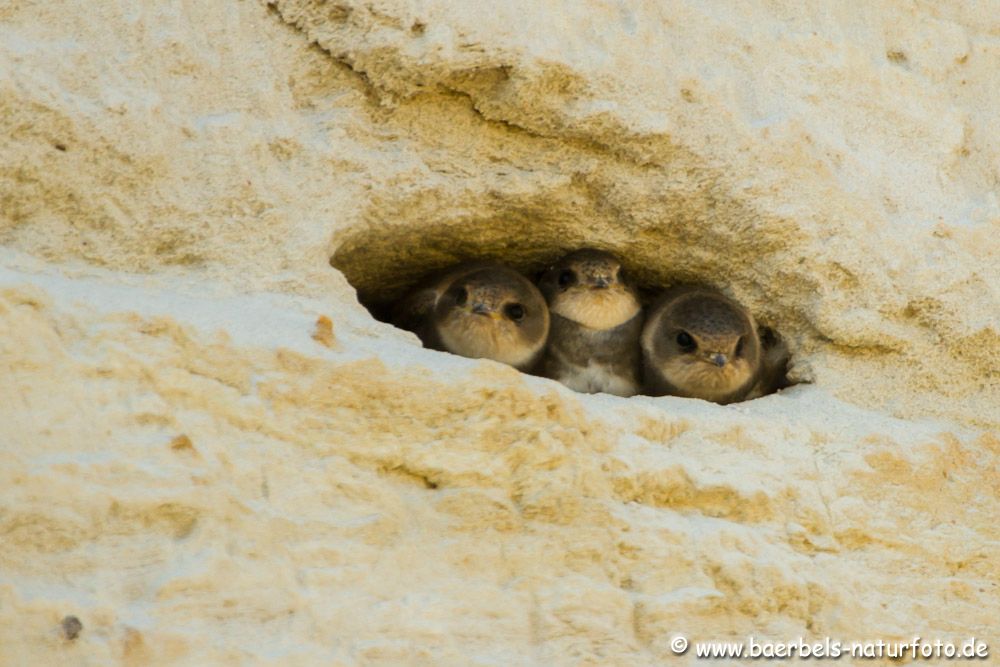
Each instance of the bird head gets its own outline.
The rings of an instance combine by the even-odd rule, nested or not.
[[[612,253],[594,249],[581,249],[565,256],[544,273],[539,282],[539,287],[545,296],[552,312],[590,328],[601,330],[612,328],[629,320],[637,314],[641,308],[634,290],[625,277],[621,263]]]
[[[441,337],[449,351],[472,358],[488,358],[519,367],[535,357],[544,345],[548,332],[549,319],[547,307],[540,293],[529,281],[512,270],[497,266],[482,269],[460,277],[451,284],[439,300],[435,313]]]
[[[755,324],[743,308],[720,293],[705,291],[694,291],[679,297],[669,305],[655,324],[656,329],[653,343],[655,364],[667,381],[685,395],[712,400],[731,394],[751,382],[756,377],[760,364],[760,344]]]

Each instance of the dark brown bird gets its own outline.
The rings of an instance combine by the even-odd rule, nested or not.
[[[652,395],[670,395],[697,398],[723,404],[745,399],[758,381],[761,368],[761,345],[755,321],[742,306],[713,288],[700,286],[680,286],[668,290],[651,309],[641,336],[641,343],[646,391]]]
[[[416,333],[426,347],[473,358],[485,358],[508,364],[520,370],[530,370],[540,358],[549,332],[549,313],[543,297],[532,283],[520,274],[502,265],[477,262],[455,266],[417,288],[393,307],[392,321],[395,325]]]
[[[622,396],[631,396],[639,391],[640,352],[638,342],[643,320],[641,305],[633,288],[623,276],[621,262],[611,253],[593,249],[582,249],[567,255],[545,272],[539,280],[539,287],[548,302],[551,318],[549,341],[540,369],[542,375],[557,380],[572,389],[586,393],[602,392]]]

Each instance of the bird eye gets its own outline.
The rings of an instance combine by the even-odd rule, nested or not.
[[[572,270],[563,270],[558,279],[558,282],[560,286],[565,288],[572,284],[575,280],[575,276]]]
[[[736,357],[742,356],[744,345],[744,337],[741,336],[738,340],[735,348],[734,353]]]
[[[468,291],[464,288],[460,287],[453,291],[453,294],[455,302],[458,306],[463,306],[466,304],[468,297]]]
[[[680,331],[676,337],[676,341],[679,346],[687,351],[691,351],[696,348],[696,344],[691,335],[684,331]]]
[[[525,315],[525,309],[522,305],[514,303],[516,304],[509,304],[505,307],[504,311],[508,318],[516,322],[522,320]]]

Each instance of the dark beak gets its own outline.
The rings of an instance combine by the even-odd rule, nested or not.
[[[610,279],[603,277],[598,277],[592,283],[594,287],[601,289],[607,288],[610,284]]]
[[[714,364],[719,367],[723,367],[727,361],[726,355],[719,353],[714,355],[713,355],[711,359]]]
[[[471,309],[472,313],[483,315],[489,315],[491,311],[485,304],[481,303],[474,303]]]

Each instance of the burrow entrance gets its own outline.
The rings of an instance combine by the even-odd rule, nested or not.
[[[345,235],[330,259],[330,265],[341,271],[356,290],[360,301],[378,321],[389,322],[392,306],[412,289],[430,277],[460,262],[472,260],[489,260],[506,264],[534,281],[540,273],[565,254],[582,247],[594,247],[614,252],[638,288],[644,304],[648,305],[664,288],[677,283],[701,283],[714,286],[738,298],[740,293],[732,287],[740,272],[730,265],[720,266],[719,254],[709,251],[702,240],[692,246],[689,236],[685,244],[685,225],[676,225],[644,230],[637,234],[617,233],[596,241],[576,220],[540,219],[536,211],[507,212],[502,217],[473,220],[458,219],[418,224],[374,223],[365,229]],[[780,339],[780,323],[755,314],[761,329],[762,342],[775,345]],[[790,386],[786,368],[774,389]]]

